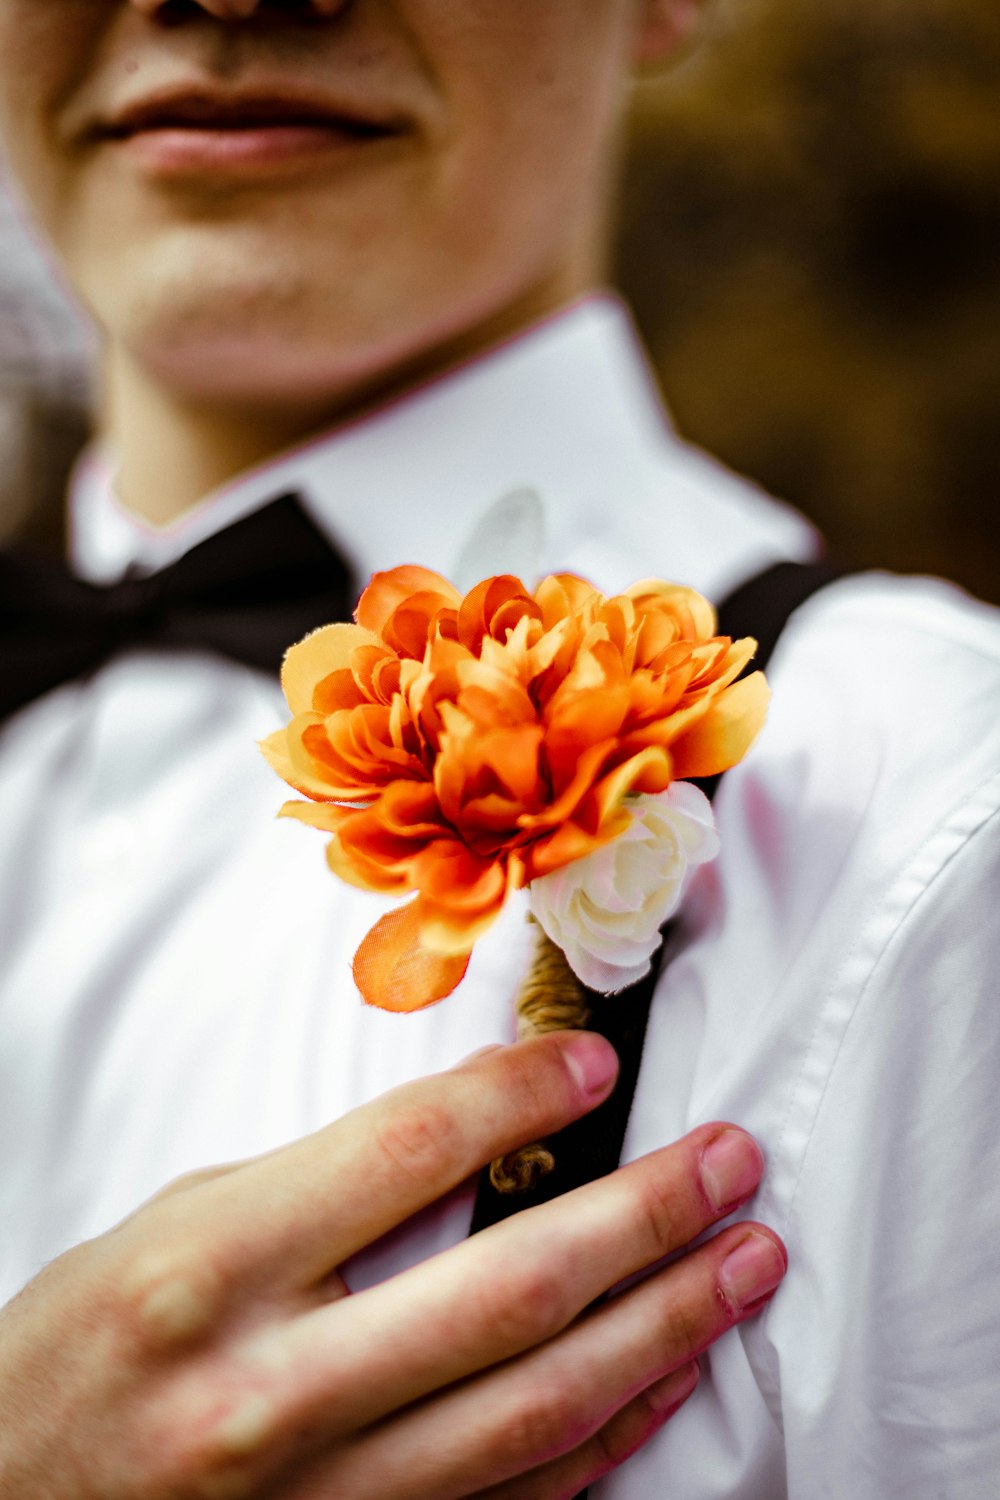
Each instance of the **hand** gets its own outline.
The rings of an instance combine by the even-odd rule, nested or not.
[[[562,1199],[527,1211],[369,1290],[349,1296],[335,1268],[499,1154],[555,1132],[604,1099],[613,1084],[615,1054],[598,1036],[557,1034],[480,1055],[444,1074],[402,1087],[302,1141],[256,1160],[179,1180],[113,1231],[60,1257],[0,1314],[0,1495],[21,1500],[373,1500],[439,1500],[487,1494],[497,1500],[557,1500],[617,1465],[657,1429],[694,1388],[697,1353],[768,1297],[784,1273],[784,1252],[771,1232],[741,1222],[595,1310],[586,1311],[606,1290],[682,1247],[754,1191],[763,1163],[755,1143],[733,1127],[711,1125]]]

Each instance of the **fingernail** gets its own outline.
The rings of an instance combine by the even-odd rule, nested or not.
[[[711,1205],[719,1212],[733,1208],[742,1203],[751,1195],[758,1185],[764,1170],[764,1159],[760,1149],[751,1137],[738,1130],[726,1129],[714,1138],[701,1153],[700,1168],[702,1184]]]
[[[766,1235],[751,1232],[723,1261],[719,1274],[721,1288],[727,1300],[736,1311],[743,1312],[775,1290],[783,1278],[786,1268],[785,1257],[775,1242]]]
[[[584,1093],[592,1097],[607,1092],[609,1084],[616,1078],[618,1069],[618,1057],[610,1043],[596,1033],[582,1032],[564,1036],[563,1051],[566,1063]]]
[[[692,1362],[651,1385],[646,1391],[646,1395],[651,1405],[658,1410],[669,1410],[681,1404],[694,1390],[700,1378],[700,1368],[697,1362]]]

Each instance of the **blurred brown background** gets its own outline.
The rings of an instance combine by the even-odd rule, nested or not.
[[[683,433],[813,516],[838,552],[851,561],[947,574],[981,595],[1000,601],[1000,6],[990,0],[715,0],[700,44],[680,66],[638,89],[621,219],[617,280],[635,306],[660,372],[664,392]]]
[[[944,573],[1000,603],[1000,96],[1000,2],[987,0],[710,0],[704,34],[685,62],[637,88],[620,218],[616,272],[653,350],[668,402],[683,433],[814,517],[838,553],[851,562]],[[52,485],[81,434],[87,340],[24,234],[16,208],[0,194],[0,504],[10,523]]]
[[[23,212],[4,177],[0,161],[0,543],[11,536],[50,542],[61,532],[61,493],[69,466],[87,435],[92,347],[89,333],[61,285],[58,273],[36,241]]]

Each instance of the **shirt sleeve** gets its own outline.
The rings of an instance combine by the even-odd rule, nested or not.
[[[851,1007],[783,1214],[792,1271],[760,1330],[755,1362],[773,1414],[784,1427],[789,1500],[988,1500],[1000,1477],[1000,1064],[1000,923],[996,917],[1000,877],[1000,777],[992,777],[932,832],[897,879],[831,983],[830,1002]]]

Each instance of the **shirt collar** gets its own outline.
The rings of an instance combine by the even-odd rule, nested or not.
[[[197,543],[284,492],[297,491],[314,520],[338,545],[363,581],[378,570],[412,561],[441,571],[463,587],[490,573],[513,570],[529,578],[552,568],[574,568],[608,589],[633,581],[636,551],[647,531],[652,549],[649,569],[707,590],[735,580],[760,563],[814,551],[814,538],[805,523],[681,444],[669,426],[627,313],[616,298],[601,296],[586,299],[405,396],[245,474],[202,500],[165,529],[148,526],[116,500],[109,457],[92,449],[79,465],[70,494],[73,561],[84,577],[108,582],[129,567],[162,568]]]

